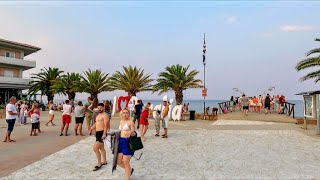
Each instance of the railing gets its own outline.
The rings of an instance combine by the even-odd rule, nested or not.
[[[295,114],[294,109],[295,104],[287,102],[284,103],[283,113],[284,113],[290,116],[292,115],[293,118],[295,118]]]
[[[230,101],[226,101],[224,102],[218,103],[219,107],[219,112],[222,113],[223,108],[226,108],[229,112],[230,106]]]

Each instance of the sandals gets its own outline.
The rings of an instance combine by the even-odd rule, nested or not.
[[[99,166],[95,166],[93,170],[94,171],[98,171],[103,165]]]
[[[162,136],[162,138],[168,138],[168,136]]]
[[[105,163],[101,163],[101,165],[99,166],[95,166],[93,170],[94,171],[99,171],[97,170],[101,169],[101,167],[108,164],[107,162]]]
[[[157,134],[155,136],[157,137],[161,135]]]

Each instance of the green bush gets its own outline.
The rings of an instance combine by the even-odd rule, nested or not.
[[[0,105],[0,109],[5,109],[5,106],[4,105]]]

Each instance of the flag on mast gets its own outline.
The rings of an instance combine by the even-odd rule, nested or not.
[[[203,51],[203,64],[206,65],[206,46],[205,39],[205,35],[204,33],[204,38]]]

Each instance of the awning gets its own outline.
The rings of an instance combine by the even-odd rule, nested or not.
[[[320,94],[320,90],[316,90],[318,91],[314,91],[302,92],[294,95],[311,95]]]

